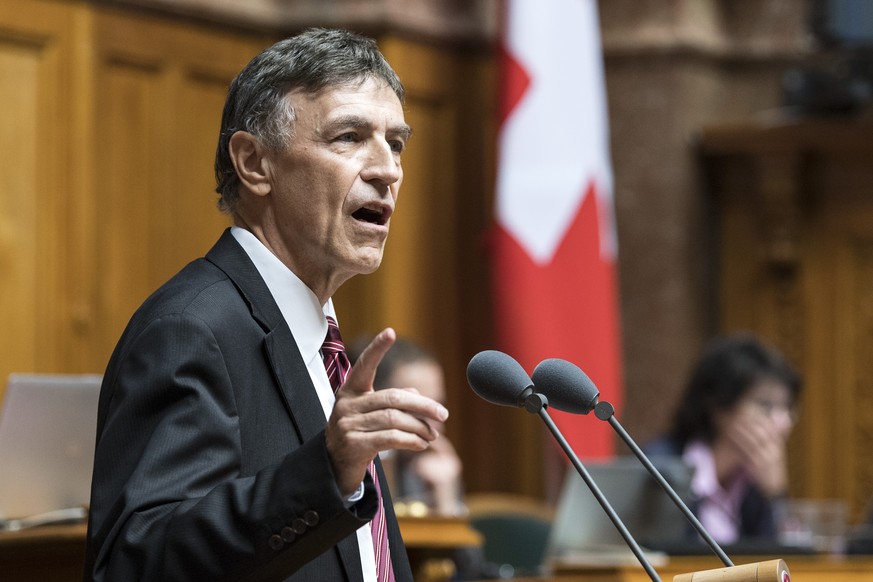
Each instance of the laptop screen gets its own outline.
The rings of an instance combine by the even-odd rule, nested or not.
[[[68,375],[14,374],[9,377],[0,415],[0,520],[16,519],[58,510],[88,506],[95,440],[98,396],[102,377],[98,375]]]
[[[684,516],[636,457],[620,457],[607,462],[583,463],[592,478],[633,537],[643,547],[671,539],[679,541],[688,535],[688,524]],[[547,555],[550,560],[572,559],[580,555],[602,552],[621,551],[627,548],[625,541],[577,471],[571,467],[567,472],[549,540]],[[691,469],[678,458],[664,457],[653,461],[659,471],[686,503],[690,496]]]

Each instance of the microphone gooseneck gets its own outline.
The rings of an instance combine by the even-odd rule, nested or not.
[[[645,454],[625,430],[614,415],[614,407],[608,402],[603,401],[598,403],[595,408],[595,416],[599,419],[608,422],[667,494],[684,515],[694,528],[725,566],[732,567],[733,563],[716,541],[712,537],[685,503]]]
[[[548,399],[548,404],[551,408],[576,414],[587,414],[596,406],[599,396],[599,391],[584,371],[575,365],[565,360],[554,358],[541,361],[535,368],[532,376],[536,391],[544,394]]]
[[[534,384],[519,363],[511,357],[501,352],[491,350],[477,353],[467,366],[467,379],[472,389],[485,400],[498,405],[521,407],[532,413],[538,413],[582,478],[653,582],[662,582],[641,549],[581,462],[547,412],[549,401],[545,395],[536,391]]]
[[[559,403],[570,402],[565,408],[555,407],[568,412],[587,414],[590,410],[591,397],[592,391],[599,394],[593,383],[583,371],[567,361],[565,364],[550,363],[543,369],[548,371],[548,382],[539,380],[546,375],[534,373],[535,389],[540,392],[552,403],[552,393],[556,394]],[[596,417],[601,420],[608,422],[669,497],[724,565],[730,567],[734,564],[685,503],[645,454],[624,429],[615,417],[613,405],[608,402],[595,400],[592,406]],[[552,360],[544,360],[538,367],[543,366]]]
[[[642,549],[633,537],[589,473],[562,434],[546,410],[549,401],[543,394],[535,392],[528,397],[526,408],[530,412],[537,412],[540,416],[579,474],[620,534],[645,571],[653,582],[661,582],[660,578],[652,565],[645,556]],[[538,410],[534,410],[533,403],[538,401],[542,403]]]

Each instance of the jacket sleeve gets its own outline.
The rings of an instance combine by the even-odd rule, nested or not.
[[[140,333],[126,333],[109,365],[101,394],[90,519],[86,578],[102,581],[131,580],[202,580],[283,579],[339,542],[373,517],[377,501],[372,481],[367,478],[364,499],[348,509],[335,483],[322,432],[303,443],[288,442],[288,453],[250,475],[244,475],[237,398],[222,348],[209,324],[187,313],[163,316],[145,325]]]

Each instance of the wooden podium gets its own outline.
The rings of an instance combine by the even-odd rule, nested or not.
[[[788,556],[784,561],[790,570],[790,582],[865,582],[873,580],[873,556],[856,556],[836,557],[812,555]],[[747,576],[736,578],[724,577],[720,563],[714,556],[670,556],[664,564],[654,566],[663,582],[737,582],[778,580],[778,578],[752,577],[742,569],[769,563],[783,560],[764,560],[759,556],[741,556],[732,558],[738,571],[730,573]],[[528,578],[523,582],[651,582],[646,573],[638,564],[627,563],[613,566],[555,565],[550,575],[537,578]],[[689,574],[698,575],[688,579]]]
[[[786,563],[781,558],[767,561],[729,567],[705,570],[682,574],[673,577],[673,582],[791,582],[790,574]]]

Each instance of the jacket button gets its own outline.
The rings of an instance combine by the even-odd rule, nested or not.
[[[303,519],[307,526],[312,527],[316,526],[319,522],[319,517],[318,513],[312,510],[309,510],[304,513]]]
[[[281,532],[280,532],[282,540],[286,543],[290,543],[294,541],[295,537],[295,533],[291,527],[286,526],[282,528]]]
[[[284,546],[284,542],[281,536],[277,534],[272,534],[269,539],[268,544],[271,549],[276,551],[280,550]]]
[[[307,530],[306,522],[301,518],[297,518],[292,521],[291,528],[295,534],[302,534]]]

